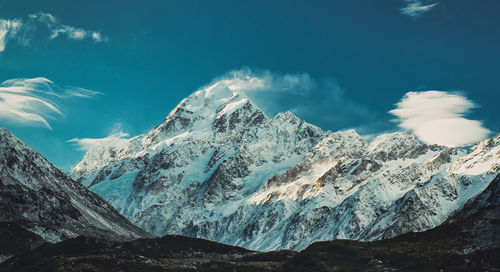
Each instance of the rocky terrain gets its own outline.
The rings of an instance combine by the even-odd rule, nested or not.
[[[217,161],[213,156],[189,156],[181,152],[168,155],[172,146],[182,150],[188,146],[198,155],[199,150],[189,141],[139,151],[132,157],[128,157],[133,150],[137,151],[144,136],[128,139],[116,138],[87,153],[86,159],[99,153],[110,161],[108,166],[100,160],[95,161],[92,181],[83,177],[82,182],[92,188],[109,188],[111,193],[105,196],[123,196],[123,192],[132,194],[126,199],[110,198],[130,211],[137,211],[139,203],[146,210],[171,212],[174,218],[157,217],[155,222],[170,224],[176,221],[178,230],[192,236],[208,236],[234,244],[243,244],[251,249],[183,236],[171,235],[155,238],[132,224],[104,200],[64,173],[5,129],[0,129],[0,232],[2,239],[0,246],[0,271],[344,271],[500,271],[500,212],[499,135],[484,141],[467,150],[424,145],[412,136],[402,133],[381,135],[370,142],[365,141],[354,131],[324,132],[296,118],[295,128],[274,132],[283,157],[272,159],[277,153],[269,152],[269,143],[256,140]],[[306,137],[292,144],[276,136],[284,131],[289,136],[308,127],[318,143]],[[182,159],[189,163],[198,163],[209,157],[215,169],[188,168],[175,160]],[[296,164],[278,170],[270,166],[290,164],[283,154],[291,150],[296,153]],[[177,184],[170,184],[166,176],[175,170],[182,172]],[[151,160],[149,156],[173,156],[168,160]],[[266,177],[259,184],[264,172],[280,171]],[[204,176],[208,179],[198,184],[194,178]],[[114,165],[109,173],[100,175],[109,165]],[[156,177],[164,182],[151,186]],[[276,251],[255,251],[255,249],[280,249]],[[218,148],[227,148],[227,138]],[[278,117],[297,118],[288,113]],[[254,154],[255,147],[267,145]],[[186,226],[179,224],[189,219],[191,223]],[[139,214],[145,218],[154,218],[149,214]],[[184,175],[191,176],[192,180],[183,180]],[[172,164],[152,171],[159,165]],[[131,178],[132,190],[126,187]],[[144,167],[143,172],[137,172],[139,166]],[[147,199],[159,200],[148,204]],[[167,209],[169,202],[175,210]]]
[[[56,242],[81,235],[117,240],[127,240],[152,236],[131,223],[98,195],[91,192],[52,164],[6,129],[0,128],[0,221],[5,230],[10,229],[1,239],[4,240],[8,237],[30,237],[28,245],[15,244],[19,249],[8,249],[15,254],[40,244],[40,239],[51,242]],[[19,234],[12,230],[14,225],[23,228]],[[2,241],[2,246],[9,241]]]
[[[18,256],[10,259],[0,266],[1,271],[186,271],[500,271],[499,253],[500,219],[500,175],[493,181],[481,194],[469,200],[467,204],[444,224],[436,228],[418,233],[410,233],[383,241],[364,242],[349,240],[340,240],[314,243],[299,253],[290,251],[257,252],[200,239],[177,236],[121,242],[92,238],[80,237],[53,244],[45,244],[29,251],[21,250]]]
[[[81,162],[70,172],[71,176],[112,204],[117,210],[135,224],[156,235],[175,234],[207,239],[255,250],[304,249],[313,242],[336,239],[351,239],[367,241],[391,238],[401,234],[430,229],[440,225],[470,199],[481,193],[500,171],[500,134],[482,142],[468,150],[423,144],[414,136],[401,132],[379,135],[369,142],[352,130],[334,132],[324,131],[300,119],[289,112],[269,117],[242,92],[229,84],[219,82],[194,93],[179,103],[159,125],[147,133],[129,139],[114,135],[104,139],[88,151]]]
[[[442,225],[433,229],[418,233],[410,233],[386,240],[370,242],[360,242],[348,240],[341,240],[315,243],[284,264],[282,268],[288,271],[500,271],[500,246],[500,207],[499,203],[500,195],[500,174],[495,178],[484,192],[468,201],[465,207],[457,211]]]
[[[0,263],[1,263],[10,258],[16,256],[26,253],[35,248],[47,242],[43,238],[36,234],[25,229],[21,226],[15,223],[7,222],[0,222],[0,237],[2,237],[2,242],[0,248]]]

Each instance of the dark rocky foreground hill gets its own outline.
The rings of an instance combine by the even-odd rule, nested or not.
[[[0,263],[13,256],[22,255],[20,254],[26,253],[35,248],[47,242],[43,238],[36,234],[25,229],[21,226],[15,223],[9,222],[0,222],[0,235],[1,239],[0,250]]]
[[[0,266],[0,271],[197,271],[500,271],[500,206],[498,200],[500,196],[500,175],[498,175],[485,191],[469,202],[443,225],[428,231],[417,233],[411,233],[382,241],[366,242],[342,240],[315,243],[299,253],[291,251],[257,252],[200,239],[177,236],[121,242],[94,238],[80,237],[53,244],[48,243],[31,250],[21,250],[19,255],[8,260]],[[19,243],[23,243],[21,235]],[[26,239],[34,239],[27,235]]]
[[[88,190],[52,164],[6,129],[0,127],[0,222],[10,222],[3,225],[5,230],[18,225],[31,232],[30,236],[37,234],[47,241],[56,242],[81,235],[115,240],[128,240],[152,236],[131,223],[98,195]],[[9,242],[2,236],[2,245]],[[19,235],[14,232],[9,232],[13,235]]]

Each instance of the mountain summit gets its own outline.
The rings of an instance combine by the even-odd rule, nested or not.
[[[470,151],[433,145],[424,145],[413,136],[402,132],[380,135],[368,143],[353,130],[334,132],[325,131],[302,120],[290,112],[278,114],[271,119],[242,93],[228,85],[219,83],[194,93],[179,103],[161,123],[146,134],[129,139],[112,137],[91,148],[70,175],[111,203],[122,214],[136,224],[157,235],[176,234],[199,237],[258,250],[289,249],[303,249],[314,241],[341,238],[367,240],[387,238],[411,231],[421,231],[440,225],[456,210],[462,207],[467,200],[484,191],[500,168],[500,144],[499,135],[476,146]]]

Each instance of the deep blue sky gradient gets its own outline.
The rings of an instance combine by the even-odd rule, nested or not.
[[[441,2],[433,9],[416,20],[399,13],[405,1],[392,0],[384,1],[259,1],[48,1],[0,0],[0,19],[25,18],[29,14],[41,11],[53,14],[66,24],[99,31],[110,39],[105,43],[39,38],[27,46],[11,43],[0,54],[0,82],[12,78],[45,77],[60,85],[78,86],[102,92],[104,95],[93,100],[73,102],[66,106],[66,117],[52,122],[53,131],[40,127],[8,127],[15,133],[66,171],[83,156],[67,140],[77,137],[105,138],[116,123],[123,123],[123,130],[133,135],[145,132],[159,123],[178,102],[201,86],[231,70],[247,67],[256,70],[268,70],[275,73],[306,73],[319,82],[335,82],[343,91],[346,99],[367,108],[373,113],[371,120],[354,117],[346,122],[332,121],[323,117],[336,111],[316,112],[301,117],[325,129],[335,130],[366,125],[370,132],[384,131],[397,128],[387,113],[406,92],[413,90],[447,90],[460,91],[479,105],[468,117],[484,121],[484,126],[496,133],[500,132],[499,104],[500,40],[500,2],[494,0],[472,1],[458,0]],[[277,111],[301,102],[290,96]]]

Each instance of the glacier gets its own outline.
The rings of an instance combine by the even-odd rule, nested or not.
[[[177,234],[207,239],[257,250],[293,249],[302,250],[314,241],[339,239],[374,240],[387,238],[413,231],[423,231],[440,225],[455,211],[461,208],[466,201],[481,193],[500,171],[500,134],[475,145],[470,150],[423,144],[415,136],[401,132],[380,135],[368,142],[354,130],[332,132],[323,130],[302,120],[289,111],[269,118],[244,92],[222,82],[217,82],[198,91],[180,102],[160,124],[145,134],[130,138],[114,135],[89,149],[79,164],[69,172],[71,176],[105,199],[118,211],[133,223],[156,235]]]

